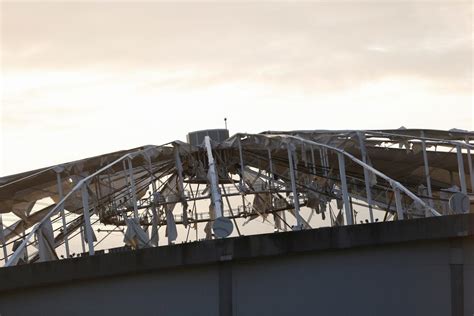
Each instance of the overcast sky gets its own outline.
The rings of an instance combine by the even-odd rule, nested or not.
[[[1,39],[1,111],[0,176],[122,149],[148,144],[161,144],[176,139],[184,140],[187,132],[200,129],[223,127],[223,119],[227,116],[231,133],[299,129],[361,129],[411,127],[444,129],[457,128],[473,130],[473,6],[471,1],[399,1],[359,1],[298,3],[270,2],[221,3],[201,2],[178,3],[136,2],[5,2],[0,3]]]

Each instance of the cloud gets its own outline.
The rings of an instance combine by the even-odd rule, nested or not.
[[[390,2],[381,3],[373,1],[295,3],[274,2],[266,3],[180,3],[130,2],[112,3],[75,1],[71,2],[0,2],[1,67],[0,130],[3,169],[10,173],[149,143],[157,144],[184,137],[189,131],[222,126],[224,117],[228,117],[232,132],[257,132],[274,129],[299,129],[396,128],[402,125],[410,127],[473,129],[473,116],[466,115],[472,107],[472,2]]]
[[[171,76],[166,83],[195,87],[235,81],[248,81],[273,85],[297,87],[311,91],[324,91],[350,88],[364,83],[389,77],[410,77],[432,82],[433,89],[445,89],[467,93],[472,90],[472,4],[468,2],[445,3],[401,2],[379,3],[372,2],[338,3],[317,2],[313,3],[224,3],[138,3],[38,3],[2,4],[2,39],[3,66],[9,69],[92,70],[124,76],[139,71],[166,73],[187,73],[187,76]]]

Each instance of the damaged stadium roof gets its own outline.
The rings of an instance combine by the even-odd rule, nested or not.
[[[160,246],[160,226],[165,232],[165,244],[261,233],[258,225],[248,228],[250,222],[269,227],[275,232],[316,228],[326,226],[355,225],[360,223],[440,216],[470,211],[470,195],[473,191],[474,176],[471,152],[473,148],[474,133],[460,130],[445,131],[412,129],[393,130],[291,131],[269,131],[258,134],[237,134],[227,139],[228,130],[214,130],[189,143],[177,141],[158,146],[150,145],[89,158],[0,178],[0,213],[12,220],[6,225],[0,222],[0,244],[6,266],[59,259],[62,252],[67,259],[80,252],[92,255],[98,251],[103,240],[109,238],[114,246],[135,249]],[[123,238],[112,238],[112,232],[123,233]],[[48,205],[39,206],[44,199],[49,199]]]

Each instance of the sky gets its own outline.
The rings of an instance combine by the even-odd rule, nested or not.
[[[473,5],[471,1],[359,1],[307,2],[178,2],[52,1],[0,1],[0,176],[16,173],[109,152],[150,144],[162,144],[177,139],[185,140],[187,132],[210,128],[223,128],[226,116],[231,134],[239,132],[257,133],[267,130],[318,129],[390,129],[399,127],[445,129],[456,128],[474,130],[473,87]]]

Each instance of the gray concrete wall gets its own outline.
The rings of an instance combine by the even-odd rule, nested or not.
[[[218,316],[218,294],[216,284],[218,283],[216,270],[212,267],[196,267],[189,269],[175,269],[158,273],[140,274],[132,276],[119,276],[112,278],[67,283],[62,285],[37,288],[2,294],[0,298],[0,312],[2,316],[31,315],[125,315],[133,316],[144,315],[196,315],[195,311],[202,315]]]
[[[379,224],[282,234],[256,236],[152,249],[141,251],[37,264],[0,270],[0,312],[1,316],[20,315],[291,315],[307,314],[324,315],[474,315],[474,217],[470,215],[442,219]]]
[[[353,250],[284,258],[276,260],[259,261],[236,265],[234,272],[234,315],[241,315],[264,315],[289,315],[297,311],[306,314],[310,311],[316,311],[321,315],[440,315],[451,315],[449,247],[441,242],[428,244]]]
[[[464,310],[466,316],[474,316],[474,239],[472,237],[464,239],[463,244],[463,271],[464,301]]]

